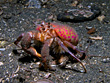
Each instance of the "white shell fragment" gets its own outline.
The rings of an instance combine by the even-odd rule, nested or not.
[[[2,62],[0,62],[0,66],[3,65],[5,64]]]
[[[102,22],[105,17],[106,16],[102,15],[96,18],[101,22]]]
[[[89,37],[90,39],[97,40],[102,40],[104,38],[102,37],[96,36],[98,37]]]

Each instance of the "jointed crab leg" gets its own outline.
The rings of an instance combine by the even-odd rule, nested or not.
[[[80,50],[75,47],[77,46],[75,46],[69,42],[68,41],[64,41],[65,44],[69,47],[76,51],[78,53],[86,53],[84,51],[80,51]]]
[[[17,39],[14,43],[16,45],[20,48],[22,48],[19,44],[19,43],[23,37],[24,35],[24,33],[22,33]]]
[[[87,53],[88,47],[87,47],[86,51],[82,51],[78,49],[76,49],[78,48],[69,42],[68,41],[64,41],[64,45],[65,44],[69,47],[76,51],[76,52],[80,54],[80,57],[78,57],[82,59],[86,57],[87,57],[85,53]]]
[[[69,50],[57,36],[56,39],[57,40],[59,45],[68,53],[80,63],[83,67],[85,71],[86,73],[87,71],[85,67],[80,60],[81,59],[79,59],[70,51]]]
[[[49,48],[51,45],[53,41],[53,38],[49,39],[45,41],[41,51],[42,58],[41,56],[42,62],[43,64],[41,66],[43,65],[45,69],[49,69],[47,68],[52,69],[50,65],[49,67],[49,60],[50,62],[49,53]]]

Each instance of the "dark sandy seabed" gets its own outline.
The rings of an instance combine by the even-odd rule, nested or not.
[[[61,12],[69,9],[73,9],[76,7],[72,6],[71,7],[71,2],[75,0],[50,0],[43,5],[42,4],[40,8],[34,8],[24,7],[25,4],[26,6],[26,0],[23,1],[25,2],[20,2],[24,0],[20,0],[18,1],[16,0],[7,0],[9,2],[5,2],[6,0],[1,0],[0,5],[0,82],[3,83],[29,83],[33,81],[36,83],[38,83],[34,81],[45,79],[49,79],[54,83],[59,83],[63,80],[63,83],[110,83],[110,57],[109,59],[110,53],[110,5],[110,1],[108,0],[82,0],[79,4],[85,7],[89,6],[94,5],[98,6],[101,10],[101,15],[105,15],[105,19],[101,22],[95,18],[94,20],[77,23],[71,22],[62,22],[57,20],[56,18],[57,14],[61,13]],[[96,36],[102,37],[102,40],[92,40],[92,45],[90,46],[88,50],[88,54],[100,56],[102,57],[96,57],[88,58],[88,61],[84,59],[82,62],[85,66],[87,70],[87,73],[83,73],[75,71],[75,69],[78,70],[83,70],[82,66],[78,63],[68,63],[65,69],[61,69],[59,66],[56,70],[57,71],[49,71],[47,72],[39,70],[38,61],[34,58],[31,57],[23,51],[19,50],[18,49],[19,53],[18,54],[13,52],[15,50],[19,48],[13,44],[15,40],[21,33],[29,31],[35,29],[36,25],[35,26],[34,22],[38,22],[39,23],[41,21],[51,22],[53,21],[62,23],[67,24],[73,27],[77,32],[79,36],[80,41],[77,47],[80,49],[85,50],[85,49],[88,45],[87,41],[89,40],[89,37],[98,37]],[[87,30],[88,31],[86,27],[94,27],[96,30],[96,32],[92,34],[87,34]],[[42,81],[41,81],[41,83],[47,83]]]

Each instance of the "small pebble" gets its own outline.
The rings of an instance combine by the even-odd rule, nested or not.
[[[3,65],[5,64],[2,62],[0,62],[0,66]]]
[[[101,60],[105,63],[108,61],[105,59]]]
[[[83,71],[85,70],[80,70],[81,73],[85,72]]]
[[[6,41],[0,41],[0,47],[4,47],[7,43]]]
[[[41,4],[39,0],[29,0],[28,4],[28,8],[36,8],[40,9],[41,8]]]
[[[102,3],[102,6],[105,6],[106,4],[107,3]]]
[[[66,65],[66,68],[72,68],[71,65]]]
[[[99,72],[103,72],[104,71],[100,68],[99,67]]]
[[[5,51],[5,48],[0,48],[0,51]]]
[[[66,79],[66,80],[70,80],[69,79],[70,76],[67,76]]]

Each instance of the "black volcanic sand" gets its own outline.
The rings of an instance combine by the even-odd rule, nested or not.
[[[78,4],[84,7],[95,5],[99,7],[101,11],[101,15],[105,15],[105,19],[101,22],[96,18],[90,21],[80,22],[75,23],[73,22],[64,22],[58,21],[56,17],[58,14],[63,12],[69,9],[73,9],[77,7],[71,6],[71,3],[74,0],[51,0],[46,3],[47,4],[43,4],[42,3],[41,8],[30,8],[24,7],[24,3],[18,2],[0,3],[0,82],[3,83],[31,83],[29,82],[45,79],[47,78],[55,83],[61,83],[62,80],[63,82],[64,83],[110,83],[110,57],[109,59],[110,53],[110,5],[110,1],[108,0],[97,0],[82,0],[82,2]],[[66,66],[66,68],[62,68],[58,67],[57,66],[56,71],[43,71],[39,70],[39,61],[37,58],[33,57],[21,50],[16,46],[13,43],[20,34],[27,31],[34,30],[36,26],[34,22],[38,23],[42,21],[51,22],[53,21],[63,23],[73,27],[77,32],[79,36],[79,43],[77,46],[80,50],[85,50],[88,45],[89,36],[90,37],[98,37],[96,36],[102,37],[102,40],[92,40],[92,44],[89,48],[88,50],[88,54],[93,55],[100,56],[102,57],[93,57],[82,60],[82,62],[85,66],[87,70],[87,73],[82,73],[78,71],[78,70],[82,71],[83,69],[80,63],[74,63],[69,62]],[[87,27],[94,27],[96,30],[96,32],[92,34],[87,34],[88,30],[87,31]],[[42,48],[38,48],[39,50]]]

